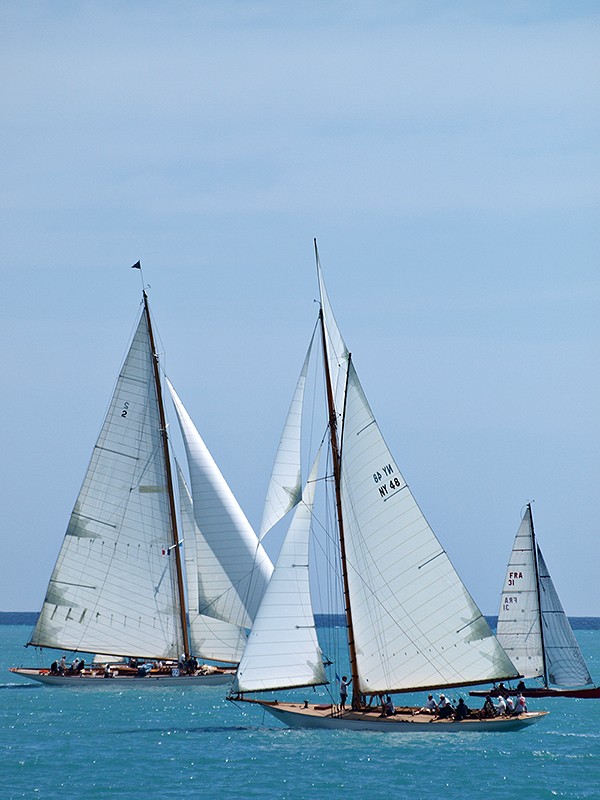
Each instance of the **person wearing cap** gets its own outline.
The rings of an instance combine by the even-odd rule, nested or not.
[[[504,716],[507,712],[507,705],[505,697],[501,694],[498,698],[498,703],[496,708],[497,710],[496,712],[498,716]]]
[[[449,700],[444,694],[440,694],[440,697],[438,707],[438,718],[443,719],[451,717],[453,713],[453,709],[452,705]]]

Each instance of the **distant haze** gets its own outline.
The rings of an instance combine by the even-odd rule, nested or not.
[[[39,609],[138,310],[141,285],[133,263],[141,259],[168,373],[251,522],[258,527],[271,463],[317,310],[312,238],[317,235],[331,302],[379,425],[418,502],[483,612],[495,615],[507,560],[525,502],[534,500],[535,530],[568,615],[598,614],[600,435],[599,111],[600,7],[597,3],[273,2],[3,3],[0,12],[2,222],[0,320],[2,339],[2,559],[0,563],[0,609]]]

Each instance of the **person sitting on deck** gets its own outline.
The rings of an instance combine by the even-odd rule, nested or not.
[[[506,713],[507,715],[511,715],[514,713],[515,707],[514,701],[511,696],[507,696],[505,699],[506,705]]]
[[[454,714],[454,710],[450,701],[444,694],[440,694],[440,698],[438,710],[438,719],[446,719],[450,718]]]
[[[481,710],[480,716],[483,718],[490,718],[496,716],[496,708],[493,703],[490,695],[487,695],[483,706]]]
[[[51,663],[50,668],[49,674],[52,675],[57,675],[59,674],[58,667],[58,660],[57,662],[56,660]]]
[[[465,703],[463,698],[460,698],[454,713],[454,719],[457,721],[461,721],[467,718],[469,714],[469,710]]]
[[[527,711],[527,707],[525,698],[521,693],[517,699],[517,703],[512,714],[515,715],[519,715]]]
[[[429,694],[426,702],[424,706],[419,709],[417,713],[431,714],[435,714],[438,709],[438,704],[435,700],[432,694]]]
[[[382,703],[382,712],[381,716],[391,716],[395,714],[395,707],[390,695],[388,693]]]
[[[507,705],[506,700],[503,695],[499,695],[498,702],[496,709],[496,714],[499,716],[504,716],[507,712]]]
[[[113,677],[110,665],[108,663],[104,665],[103,677],[106,678],[111,678]]]

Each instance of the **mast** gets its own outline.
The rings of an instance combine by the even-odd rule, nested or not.
[[[191,655],[189,643],[182,563],[181,558],[176,512],[176,505],[174,492],[167,429],[160,376],[158,355],[155,344],[149,309],[147,293],[143,290],[144,309],[148,330],[152,354],[154,376],[159,412],[161,435],[163,446],[171,522],[173,545],[175,556],[180,618],[182,630],[184,652],[186,659]]]
[[[333,395],[327,348],[323,311],[321,307],[319,314],[322,335],[325,372],[330,434],[338,527],[345,610],[348,633],[348,641],[352,682],[352,706],[353,710],[360,708],[359,678],[354,635],[347,566],[346,550],[342,512],[341,489],[341,456],[338,444],[337,429],[337,419]],[[314,242],[317,265],[319,261],[316,238]]]
[[[539,573],[538,554],[532,514],[531,503],[528,503],[527,506],[530,516],[531,534],[536,583],[536,591],[538,615],[539,622],[544,674],[544,682],[546,689],[549,685],[546,654],[544,638],[543,621],[541,606],[540,578]]]

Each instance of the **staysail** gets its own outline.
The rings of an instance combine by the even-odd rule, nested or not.
[[[182,536],[183,534],[187,585],[188,612],[191,647],[193,654],[201,658],[233,663],[238,663],[246,642],[246,634],[243,628],[226,620],[215,617],[212,613],[212,607],[222,598],[230,594],[232,601],[233,616],[237,619],[241,613],[235,590],[226,574],[206,542],[194,519],[192,499],[181,469],[177,464]]]
[[[302,412],[306,380],[313,340],[311,339],[287,416],[278,448],[266,497],[259,537],[262,540],[266,533],[300,501],[302,496],[301,445]]]
[[[162,555],[172,542],[172,529],[157,391],[153,371],[153,358],[147,316],[143,312],[122,368],[81,489],[78,495],[31,642],[36,645],[77,651],[167,659],[178,657],[183,648],[175,564],[175,559]]]
[[[322,684],[327,682],[320,648],[317,639],[310,595],[309,576],[309,538],[318,462],[318,455],[299,503],[297,507],[281,549],[275,568],[248,639],[248,643],[238,669],[234,691],[245,692]]]
[[[220,593],[209,586],[209,576],[203,572],[204,587],[210,598],[210,614],[215,618],[234,623],[240,627],[250,628],[273,569],[270,559],[263,548],[173,387],[169,382],[169,388],[178,418],[187,456],[194,519],[203,538],[234,590]]]
[[[349,586],[361,693],[374,693],[470,684],[517,676],[515,668],[493,635],[484,617],[474,602],[419,508],[385,442],[370,408],[352,363],[349,363],[342,443],[341,476],[342,508],[347,553]]]

